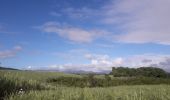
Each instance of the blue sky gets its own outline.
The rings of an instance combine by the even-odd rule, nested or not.
[[[160,67],[166,70],[170,70],[170,15],[169,10],[170,1],[166,0],[140,0],[88,0],[29,0],[25,1],[21,0],[0,0],[0,61],[3,66],[8,66],[21,69],[41,69],[70,70],[78,70],[97,71],[110,70],[112,66],[127,66],[131,67],[150,66]]]

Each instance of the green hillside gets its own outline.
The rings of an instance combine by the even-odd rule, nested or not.
[[[164,78],[144,77],[113,77],[113,75],[82,74],[76,75],[78,74],[68,74],[60,72],[41,72],[31,71],[9,70],[0,70],[0,100],[4,100],[2,99],[9,100],[43,100],[169,100],[170,98],[170,79],[168,78]]]

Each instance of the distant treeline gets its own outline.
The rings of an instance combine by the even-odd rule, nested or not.
[[[136,77],[141,76],[148,77],[163,78],[170,76],[168,75],[170,74],[164,71],[164,70],[160,68],[150,67],[145,67],[135,68],[121,67],[112,67],[112,71],[113,72],[109,73],[115,77]]]
[[[0,70],[19,70],[17,69],[12,68],[2,67],[0,66]]]

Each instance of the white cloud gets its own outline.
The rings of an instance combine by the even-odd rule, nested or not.
[[[55,33],[64,38],[74,42],[83,43],[88,43],[94,41],[96,39],[101,37],[101,36],[105,37],[103,36],[109,33],[104,31],[99,30],[95,30],[94,28],[94,30],[86,29],[79,28],[70,26],[71,25],[56,23],[58,22],[48,22],[46,23],[42,26],[41,25],[41,30],[44,32],[51,33]]]
[[[85,57],[89,60],[90,60],[92,65],[105,65],[106,66],[107,65],[108,66],[112,64],[111,58],[107,55],[96,55],[90,54],[86,54]]]
[[[90,54],[86,54],[85,57],[92,62],[91,63],[90,65],[96,67],[96,70],[100,71],[105,70],[111,70],[111,67],[115,66],[119,66],[122,65],[123,61],[123,58],[120,57],[116,58],[115,59],[110,57],[111,56],[106,55],[102,55]]]
[[[102,24],[106,24],[110,27],[114,28],[116,26],[119,30],[123,31],[121,32],[121,36],[119,32],[116,36],[114,32],[115,31],[111,32],[115,35],[113,41],[117,42],[130,43],[154,43],[159,44],[170,45],[170,16],[169,10],[170,8],[170,1],[168,0],[121,0],[117,1],[115,0],[104,4],[106,5],[102,6],[97,9],[84,7],[78,9],[70,8],[65,9],[61,12],[72,18],[81,19],[79,18],[85,19],[87,18],[92,20],[93,23],[96,22],[99,24],[99,22],[102,22]]]
[[[2,59],[14,57],[16,56],[18,52],[22,50],[22,47],[20,46],[15,46],[15,47],[9,50],[0,51],[0,59]]]
[[[170,18],[169,8],[170,10],[170,1],[168,0],[122,0],[114,6],[112,4],[104,8],[107,9],[106,13],[107,13],[103,21],[106,23],[113,24],[119,23],[119,27],[125,32],[123,34],[116,36],[116,38],[115,39],[120,42],[129,43],[153,43],[170,45]]]

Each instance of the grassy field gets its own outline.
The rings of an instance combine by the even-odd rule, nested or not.
[[[77,79],[82,79],[88,75],[64,74],[66,73],[52,72],[43,72],[23,71],[0,71],[0,92],[1,96],[0,100],[6,99],[4,100],[170,100],[170,79],[152,79],[144,78],[145,80],[144,82],[150,80],[149,82],[152,81],[157,81],[155,86],[149,83],[151,85],[144,85],[148,83],[146,83],[143,85],[138,85],[138,83],[143,82],[138,80],[122,77],[124,78],[117,78],[111,77],[112,84],[113,86],[105,87],[86,87],[82,88],[73,86],[71,85],[75,85],[70,80],[79,82],[78,81]],[[57,79],[59,78],[64,79],[62,78],[69,79],[69,81],[68,82],[64,80],[59,81],[50,83],[46,80],[51,79]],[[95,75],[94,77],[98,79],[99,79],[99,83],[102,79],[102,82],[106,80],[104,75]],[[65,82],[73,84],[68,86],[62,85],[57,85],[61,82]],[[114,86],[115,82],[120,83],[121,86]],[[133,84],[128,84],[128,82],[132,82]],[[134,85],[135,82],[136,85]]]
[[[143,85],[139,86],[121,86],[106,88],[67,88],[69,87],[56,88],[55,90],[35,91],[30,91],[29,93],[21,95],[17,95],[11,96],[9,100],[170,100],[170,86],[166,85],[149,85],[151,86],[146,85]]]

